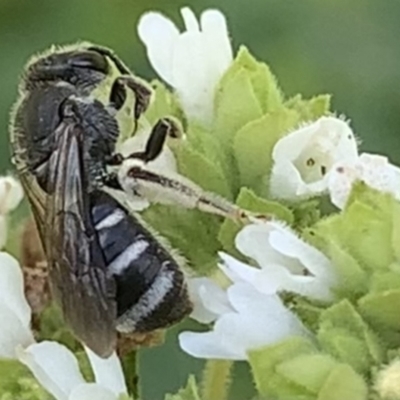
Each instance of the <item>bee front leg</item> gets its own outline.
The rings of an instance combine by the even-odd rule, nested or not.
[[[179,206],[188,209],[197,209],[204,212],[221,216],[235,221],[239,223],[247,223],[257,216],[239,207],[225,199],[213,193],[207,192],[190,180],[176,173],[165,173],[158,171],[149,169],[142,160],[134,159],[126,159],[118,173],[118,178],[122,188],[129,195],[137,195],[148,200],[153,203]]]

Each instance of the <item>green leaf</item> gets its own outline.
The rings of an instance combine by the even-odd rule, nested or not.
[[[240,129],[236,134],[234,140],[234,156],[238,166],[240,177],[240,186],[246,186],[252,189],[258,193],[265,194],[267,191],[267,178],[272,168],[272,151],[277,141],[292,128],[298,121],[298,115],[296,112],[281,108],[247,124]]]
[[[220,249],[220,245],[217,238],[221,223],[221,219],[215,216],[206,214],[196,210],[186,210],[175,206],[153,205],[141,214],[145,221],[149,223],[154,229],[167,238],[171,245],[181,253],[189,262],[189,266],[201,275],[208,275],[216,266],[216,254]]]
[[[359,300],[358,304],[361,313],[377,330],[387,328],[393,330],[399,331],[400,329],[399,307],[400,303],[400,288],[397,289],[387,290],[381,292],[368,294]]]
[[[314,397],[296,397],[301,395],[306,396],[310,394],[306,389],[299,385],[290,381],[282,375],[276,373],[277,366],[283,362],[292,360],[298,356],[311,354],[315,354],[316,350],[312,344],[304,338],[298,337],[293,337],[274,345],[255,350],[249,352],[249,360],[255,381],[257,389],[261,395],[275,397],[282,399],[297,398],[311,399]],[[277,394],[283,394],[288,397],[277,396]]]
[[[339,279],[338,285],[334,288],[337,298],[345,298],[356,299],[367,292],[368,288],[368,275],[361,267],[355,258],[339,243],[337,239],[322,234],[316,229],[313,228],[304,230],[303,236],[313,245],[323,252],[331,260],[336,271]]]
[[[295,382],[299,385],[304,386],[309,391],[316,394],[320,389],[322,385],[329,375],[337,363],[331,356],[323,354],[307,354],[305,355],[301,355],[285,362],[283,362],[276,367],[276,372],[285,377],[290,381]]]
[[[182,389],[176,394],[172,395],[173,394],[167,394],[165,398],[165,400],[200,400],[200,396],[198,387],[197,386],[196,381],[194,376],[190,375],[188,379],[188,382],[186,387]]]
[[[299,94],[292,98],[287,101],[284,105],[288,108],[297,111],[300,117],[300,121],[307,122],[313,121],[329,113],[331,97],[330,95],[319,95],[310,99],[306,100],[302,99],[302,96]]]
[[[332,306],[326,310],[321,314],[320,323],[317,337],[323,349],[333,355],[339,360],[351,365],[357,371],[363,373],[368,372],[371,363],[377,363],[382,362],[384,352],[380,345],[378,339],[354,308],[349,301],[344,300],[339,303]]]
[[[175,148],[174,152],[177,159],[179,172],[199,185],[202,189],[219,194],[227,199],[232,198],[231,189],[220,164],[213,161],[202,154],[193,146],[188,142],[184,142]]]
[[[301,230],[309,226],[314,224],[319,221],[321,216],[320,207],[320,203],[319,199],[309,199],[311,200],[306,200],[299,203],[292,205],[295,219],[294,222],[294,227],[300,231]]]
[[[348,250],[349,254],[353,256],[363,269],[365,267],[370,270],[387,269],[394,260],[391,238],[392,236],[392,222],[390,217],[384,212],[366,203],[356,199],[350,203],[343,213],[325,219],[319,222],[315,228],[321,236],[325,236],[326,240],[334,240],[342,247]]]
[[[293,214],[289,209],[280,204],[280,203],[263,199],[257,196],[250,190],[246,188],[242,188],[237,199],[236,204],[245,209],[260,214],[269,214],[277,218],[290,224],[293,222]],[[234,245],[235,238],[241,227],[240,225],[236,224],[232,221],[227,219],[223,222],[218,235],[218,239],[223,246],[225,250],[243,260],[243,257],[236,249]]]
[[[366,272],[362,269],[357,261],[342,247],[334,240],[330,240],[327,244],[327,253],[326,253],[331,260],[338,274],[339,280],[340,280],[339,285],[335,290],[339,296],[344,297],[356,298],[367,291],[367,286],[368,280]]]
[[[167,89],[165,85],[157,80],[151,81],[151,86],[153,89],[153,94],[151,102],[149,107],[144,115],[151,125],[155,124],[159,119],[168,116],[174,116],[182,120],[183,118],[183,113],[180,107],[176,94]]]
[[[397,261],[400,261],[400,204],[397,200],[393,202],[392,214],[393,228],[392,235],[392,239],[391,241],[394,254]]]
[[[358,400],[367,400],[368,396],[368,390],[365,382],[362,377],[358,374],[349,366],[344,364],[340,364],[333,369],[327,378],[323,386],[319,392],[317,400]]]
[[[251,72],[247,70],[246,65],[241,65],[240,53],[235,61],[226,72],[222,78],[216,90],[215,103],[215,122],[213,130],[224,144],[231,144],[235,133],[243,126],[247,123],[262,116],[263,110],[257,98],[252,81]]]
[[[250,79],[254,91],[258,101],[264,113],[268,112],[280,107],[283,101],[283,96],[276,79],[266,64],[262,62],[259,62],[253,57],[245,46],[241,46],[239,50],[236,58],[231,68],[233,69],[245,69]]]

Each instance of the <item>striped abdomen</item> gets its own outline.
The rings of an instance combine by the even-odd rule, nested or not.
[[[160,243],[156,237],[144,227],[142,222],[137,219],[108,194],[96,191],[90,195],[93,226],[96,230],[111,279],[115,279],[117,288],[117,329],[122,332],[129,332],[134,331],[145,332],[168,326],[180,320],[191,311],[191,305],[188,299],[187,290],[183,274],[176,258],[171,254],[170,250]]]

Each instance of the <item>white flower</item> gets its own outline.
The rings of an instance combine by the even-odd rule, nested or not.
[[[274,147],[272,156],[274,163],[271,175],[270,188],[271,194],[275,197],[290,200],[298,200],[322,194],[327,191],[329,173],[334,164],[340,161],[355,161],[358,156],[356,139],[352,131],[346,122],[334,117],[321,117],[320,119],[289,134],[278,141]]]
[[[295,335],[307,335],[307,331],[297,317],[285,307],[277,295],[266,295],[257,291],[248,283],[235,283],[227,289],[223,303],[225,308],[219,308],[221,304],[217,304],[223,299],[214,301],[211,292],[207,298],[203,293],[202,299],[207,301],[202,304],[211,313],[215,313],[216,321],[212,331],[203,333],[184,332],[179,335],[179,342],[182,349],[191,355],[198,358],[221,359],[243,360],[247,359],[247,352],[279,341],[287,337]],[[208,286],[214,286],[210,282]]]
[[[331,262],[319,251],[303,241],[288,228],[277,222],[260,222],[243,228],[236,237],[236,246],[239,251],[256,262],[258,267],[247,265],[224,253],[220,253],[223,263],[218,265],[232,282],[231,286],[225,291],[209,278],[197,278],[189,281],[189,288],[194,307],[191,317],[202,323],[215,323],[212,331],[204,333],[184,332],[179,336],[180,344],[183,350],[196,357],[202,358],[231,359],[239,360],[246,359],[249,350],[272,344],[292,335],[308,335],[307,331],[295,314],[285,307],[278,295],[279,292],[288,291],[322,301],[333,301],[332,289],[337,281]]]
[[[16,359],[16,350],[18,346],[22,346],[26,347],[34,342],[33,336],[30,329],[31,310],[24,296],[23,278],[22,271],[17,261],[11,256],[4,252],[0,252],[0,319],[1,323],[0,336],[0,358],[12,359]]]
[[[177,92],[184,110],[187,116],[207,125],[212,122],[214,93],[218,82],[231,63],[233,58],[231,45],[229,39],[225,17],[222,13],[216,10],[207,10],[202,13],[199,24],[193,12],[186,7],[180,10],[185,26],[185,31],[181,33],[174,24],[160,13],[150,12],[144,15],[139,22],[138,29],[139,36],[146,46],[148,57],[153,67],[163,80],[172,86]]]
[[[21,184],[15,179],[11,176],[4,176],[0,178],[0,249],[4,247],[6,243],[7,239],[7,214],[14,210],[18,206],[21,201],[23,197],[23,192]]]
[[[332,289],[337,282],[337,277],[332,264],[328,258],[318,250],[302,240],[291,230],[280,223],[273,221],[249,225],[243,228],[236,237],[236,246],[241,253],[254,260],[260,268],[250,266],[241,262],[226,254],[220,255],[224,263],[220,266],[228,277],[234,282],[243,281],[250,283],[259,291],[266,294],[272,294],[276,292],[288,291],[320,301],[333,301]]]
[[[151,127],[149,123],[145,121],[141,121],[141,126],[134,136],[126,140],[119,146],[118,150],[123,156],[127,156],[133,153],[143,151],[145,148],[151,132]],[[165,173],[171,172],[173,173],[177,172],[177,164],[174,155],[167,145],[165,144],[161,153],[155,160],[147,163],[146,167],[155,171],[159,171]],[[150,206],[150,201],[142,197],[131,194],[128,201],[126,200],[130,209],[134,211],[141,211]],[[114,195],[118,198],[118,193]]]
[[[86,348],[85,349],[89,358],[94,374],[96,383],[87,383],[80,372],[78,362],[73,353],[69,351],[66,347],[55,342],[46,341],[31,345],[25,349],[20,348],[18,351],[18,359],[27,366],[42,386],[58,400],[81,400],[94,399],[117,400],[120,395],[127,392],[121,365],[119,360],[115,353],[107,359],[102,359]]]
[[[400,200],[400,168],[390,164],[387,157],[375,154],[363,153],[357,160],[350,162],[340,162],[335,165],[330,174],[328,187],[332,203],[342,210],[345,206],[353,184],[357,180],[362,181],[369,186],[377,190],[393,194],[396,199]]]
[[[121,366],[118,358],[115,353],[109,359],[101,359],[88,349],[86,349],[96,380],[96,384],[89,384],[85,382],[79,370],[78,363],[74,355],[66,347],[54,342],[47,342],[35,343],[30,327],[31,311],[24,295],[23,275],[17,260],[5,252],[0,252],[0,318],[2,325],[0,332],[0,358],[7,359],[18,359],[29,368],[40,383],[58,400],[78,400],[91,399],[116,400],[121,393],[127,393]]]

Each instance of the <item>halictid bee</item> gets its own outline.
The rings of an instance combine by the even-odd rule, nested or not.
[[[61,307],[65,320],[79,340],[100,356],[108,357],[115,348],[117,333],[147,332],[166,327],[179,321],[192,310],[182,269],[183,260],[161,240],[136,216],[112,196],[106,186],[163,203],[176,203],[189,208],[195,208],[233,218],[246,218],[247,214],[225,200],[204,192],[196,185],[179,175],[167,176],[147,168],[147,164],[159,155],[167,137],[175,135],[176,127],[170,119],[161,119],[154,127],[145,149],[125,159],[115,153],[116,140],[127,130],[133,132],[137,120],[149,104],[151,92],[109,49],[83,43],[73,46],[54,49],[35,58],[27,65],[20,87],[20,98],[15,106],[11,128],[13,159],[33,213],[48,263],[50,281],[53,297]],[[109,172],[113,164],[117,171]]]

